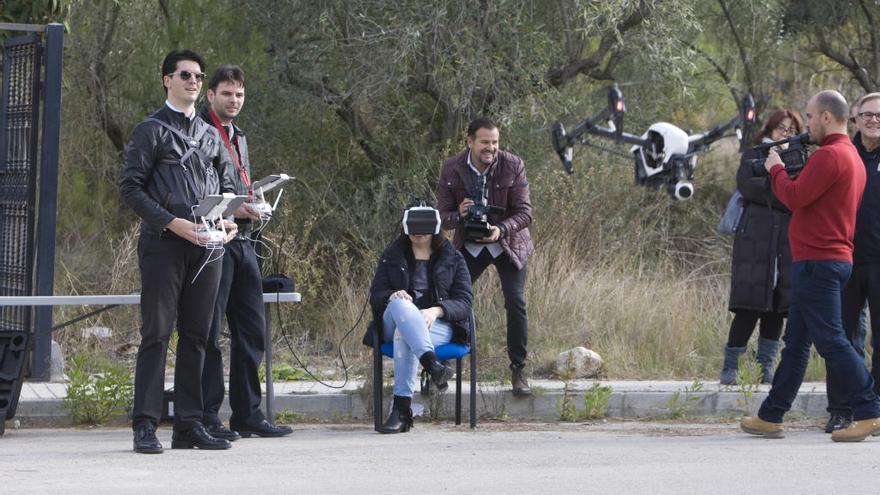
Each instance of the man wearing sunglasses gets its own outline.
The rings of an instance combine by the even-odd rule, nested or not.
[[[864,96],[858,103],[855,117],[856,135],[851,139],[865,167],[866,177],[865,193],[857,213],[855,230],[852,274],[842,293],[842,317],[844,329],[857,353],[863,358],[867,330],[859,326],[862,307],[867,303],[871,318],[871,345],[873,350],[871,372],[874,383],[874,394],[880,392],[880,317],[880,194],[875,193],[880,187],[880,110],[880,93],[871,93]],[[826,430],[844,428],[852,418],[852,410],[841,390],[841,385],[829,377],[827,390],[831,419]]]
[[[207,345],[202,380],[204,403],[203,423],[212,436],[234,441],[242,436],[279,437],[293,433],[289,426],[278,426],[268,422],[260,409],[262,395],[259,376],[259,367],[263,358],[265,344],[265,321],[261,271],[250,235],[255,221],[260,221],[260,214],[249,204],[245,202],[235,214],[235,220],[238,225],[238,235],[225,246],[219,290]],[[245,98],[244,74],[239,66],[225,65],[216,69],[209,81],[207,92],[208,103],[200,113],[200,117],[218,131],[222,142],[221,151],[233,165],[226,172],[238,195],[252,195],[251,170],[245,133],[233,121],[241,111]],[[230,344],[229,401],[232,412],[229,429],[224,426],[218,415],[224,396],[223,361],[219,338],[225,316],[230,332]]]
[[[197,53],[187,50],[169,52],[162,64],[162,83],[167,95],[164,105],[135,127],[125,150],[120,189],[123,200],[141,219],[138,255],[141,278],[141,339],[135,368],[135,396],[132,414],[135,453],[161,453],[163,448],[155,433],[162,414],[166,354],[172,329],[176,327],[179,339],[175,354],[173,448],[227,449],[232,445],[226,440],[212,437],[201,424],[203,409],[201,383],[202,367],[222,266],[213,250],[206,249],[208,236],[199,232],[192,210],[208,195],[234,191],[224,172],[228,165],[220,153],[221,141],[215,129],[197,116],[194,105],[199,95],[204,77],[204,61]],[[226,222],[228,242],[236,233],[236,223]]]

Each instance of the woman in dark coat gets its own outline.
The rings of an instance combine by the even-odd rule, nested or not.
[[[721,384],[731,385],[737,382],[738,359],[744,352],[756,325],[760,320],[757,359],[761,367],[761,383],[771,383],[784,320],[789,308],[791,256],[788,239],[788,227],[791,213],[772,193],[769,177],[765,174],[755,175],[747,160],[757,158],[756,153],[750,150],[744,153],[737,174],[737,187],[744,199],[744,208],[735,233],[733,248],[729,310],[735,313],[729,332],[720,379]],[[788,110],[776,110],[768,119],[759,136],[762,142],[775,141],[802,133],[803,127],[799,114]]]
[[[426,229],[424,224],[411,223],[407,228],[407,216],[404,220],[404,233],[389,245],[382,254],[370,290],[370,302],[373,313],[373,320],[370,325],[379,325],[383,342],[394,342],[394,366],[393,403],[390,416],[380,429],[381,433],[407,432],[413,426],[411,404],[419,362],[428,371],[428,375],[440,392],[448,387],[447,381],[453,374],[452,369],[439,362],[434,351],[436,346],[451,342],[468,343],[469,319],[473,297],[470,276],[463,257],[440,232],[439,212],[431,207],[421,207],[417,212],[424,218],[431,218],[431,225]]]

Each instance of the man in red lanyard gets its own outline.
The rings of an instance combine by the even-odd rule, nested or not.
[[[293,433],[289,426],[277,426],[267,421],[260,408],[262,396],[258,371],[265,349],[265,319],[262,292],[262,278],[253,243],[250,237],[254,223],[260,221],[260,214],[245,202],[235,214],[235,220],[239,228],[237,237],[226,245],[219,290],[207,345],[202,378],[204,404],[203,423],[212,436],[233,441],[243,436],[278,437]],[[244,102],[245,91],[243,71],[238,66],[224,65],[216,70],[209,81],[207,95],[209,103],[199,114],[202,119],[217,128],[222,141],[221,152],[230,156],[232,165],[224,172],[235,187],[235,194],[252,196],[249,158],[247,144],[243,131],[231,122],[239,113]],[[218,415],[224,397],[223,362],[219,341],[224,315],[230,331],[230,345],[229,400],[232,411],[229,429],[224,426]]]

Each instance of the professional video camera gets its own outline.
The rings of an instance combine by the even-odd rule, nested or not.
[[[791,177],[800,172],[805,166],[808,156],[807,145],[811,143],[809,133],[805,133],[777,141],[766,143],[753,147],[752,150],[757,153],[757,157],[752,159],[747,160],[755,176],[767,176],[768,173],[764,165],[770,150],[774,148],[778,154],[784,165],[786,173]],[[787,148],[784,149],[779,146],[788,144]]]
[[[489,213],[504,214],[505,208],[494,206],[488,204],[488,195],[486,177],[481,174],[477,176],[476,184],[472,192],[471,197],[474,204],[469,207],[468,212],[463,220],[463,224],[465,239],[471,241],[478,241],[489,235],[490,229],[488,219]]]
[[[708,151],[710,144],[724,137],[730,129],[734,129],[742,147],[742,127],[753,125],[756,116],[755,105],[751,95],[746,95],[741,102],[739,114],[728,122],[703,133],[691,135],[674,125],[664,122],[653,123],[641,137],[623,132],[622,125],[626,106],[621,92],[615,84],[609,88],[608,106],[596,115],[586,119],[575,127],[570,133],[566,133],[563,123],[555,123],[552,129],[552,143],[567,173],[573,173],[573,148],[576,141],[619,155],[628,156],[590,143],[587,138],[587,134],[599,136],[634,145],[630,150],[635,160],[634,171],[636,184],[657,189],[664,188],[673,199],[682,200],[691,198],[694,190],[692,182],[698,153]],[[607,119],[607,127],[602,127],[597,124]]]

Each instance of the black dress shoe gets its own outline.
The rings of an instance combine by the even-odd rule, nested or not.
[[[437,388],[440,393],[445,392],[448,388],[448,380],[452,378],[454,372],[451,367],[445,365],[438,361],[434,361],[428,370],[429,375],[431,380]]]
[[[201,423],[195,423],[190,429],[184,430],[174,430],[172,437],[172,449],[189,449],[196,448],[204,450],[222,450],[231,448],[231,444],[228,440],[216,438],[210,435]]]
[[[282,437],[291,434],[293,431],[291,427],[284,425],[275,425],[270,423],[264,419],[258,423],[251,425],[237,427],[233,427],[240,433],[241,437],[248,438],[252,436],[267,437]]]
[[[137,425],[134,430],[133,449],[136,453],[154,454],[163,453],[163,448],[156,436],[155,431],[155,427],[149,422]]]
[[[832,433],[837,430],[845,429],[852,422],[849,418],[843,415],[837,414],[831,414],[830,418],[826,424],[824,429],[825,433]]]
[[[221,423],[215,424],[209,424],[205,425],[205,429],[212,437],[220,439],[224,439],[232,442],[240,439],[242,437],[235,431],[231,430],[227,428]]]

